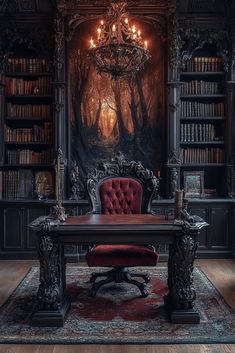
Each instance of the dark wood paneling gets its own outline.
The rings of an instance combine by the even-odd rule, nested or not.
[[[3,225],[4,223],[3,232],[3,249],[9,250],[22,249],[24,245],[22,234],[23,219],[24,213],[23,214],[24,209],[20,208],[21,209],[10,207],[9,208],[5,208],[3,211]]]
[[[229,210],[224,207],[218,208],[220,207],[215,207],[217,208],[211,208],[211,228],[210,241],[210,245],[212,249],[229,249]]]
[[[190,209],[192,214],[196,214],[206,220],[210,225],[202,230],[199,236],[199,246],[198,257],[211,258],[231,257],[235,250],[235,237],[233,234],[233,214],[235,214],[235,205],[232,200],[225,201],[213,200],[190,200]],[[34,245],[34,236],[28,227],[29,222],[37,217],[48,213],[51,204],[23,203],[18,205],[15,203],[1,203],[0,213],[0,226],[1,258],[15,258],[17,259],[29,257],[36,257],[36,253]],[[65,253],[69,261],[84,261],[87,250],[87,245],[75,245],[73,246],[66,246]],[[68,214],[73,215],[79,215],[84,214],[90,210],[89,203],[69,201],[64,201],[64,206]],[[153,204],[154,211],[159,215],[169,214],[171,217],[174,213],[174,205],[172,200],[159,200]],[[160,248],[161,259],[166,260],[166,255],[168,251],[167,245]]]

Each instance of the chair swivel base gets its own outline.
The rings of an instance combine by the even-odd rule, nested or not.
[[[96,295],[100,287],[105,284],[113,282],[118,283],[125,282],[136,285],[139,289],[142,297],[147,297],[149,293],[148,292],[146,288],[146,284],[150,281],[148,274],[132,273],[126,268],[121,267],[119,268],[115,268],[109,271],[104,272],[100,273],[92,273],[91,276],[90,280],[93,284],[90,290],[89,294],[93,297]],[[132,278],[134,277],[138,277],[142,278],[145,282],[140,282]],[[99,277],[105,277],[107,278],[96,283],[96,278],[98,278]]]

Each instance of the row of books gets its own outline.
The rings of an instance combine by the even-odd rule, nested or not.
[[[189,82],[184,82],[181,89],[181,94],[184,95],[191,95],[198,94],[196,95],[204,94],[208,95],[213,94],[218,94],[221,92],[220,85],[218,82],[198,80],[194,80]]]
[[[20,128],[12,129],[6,126],[5,127],[5,142],[52,142],[53,138],[52,123],[50,122],[44,122],[43,126],[37,125],[33,125],[33,127],[31,128]]]
[[[180,159],[183,164],[194,164],[213,163],[224,163],[224,153],[223,149],[219,148],[183,148],[185,149],[181,149],[181,155]]]
[[[185,70],[183,71],[190,72],[215,72],[222,71],[223,67],[222,66],[222,58],[220,57],[212,57],[206,56],[204,57],[194,57],[190,60],[186,61],[185,68]]]
[[[49,77],[40,77],[34,80],[31,80],[19,78],[6,77],[5,83],[6,85],[6,94],[9,95],[47,95],[51,93],[51,78]]]
[[[181,142],[201,142],[218,141],[222,141],[222,137],[217,137],[216,135],[215,126],[212,124],[196,124],[192,123],[194,124],[181,124]]]
[[[54,155],[53,151],[51,149],[49,150],[39,152],[32,150],[27,149],[21,150],[17,149],[19,150],[8,150],[6,153],[7,159],[7,163],[10,164],[48,164],[48,165],[52,163]]]
[[[33,196],[33,175],[32,171],[28,170],[19,170],[15,171],[1,171],[2,177],[2,195],[1,195],[3,199],[13,199],[32,198]]]
[[[48,60],[44,59],[32,58],[9,58],[6,65],[6,69],[5,67],[7,73],[12,72],[24,72],[22,73],[28,72],[37,73],[44,72],[48,72],[49,70],[49,64]]]
[[[51,197],[54,191],[53,184],[53,177],[51,172],[45,171],[37,171],[34,173],[28,169],[22,169],[20,170],[16,170],[0,171],[0,199],[32,199],[32,198],[40,195],[44,197]]]
[[[38,117],[42,119],[47,119],[50,117],[51,113],[50,106],[44,104],[40,105],[26,104],[17,104],[7,103],[6,108],[6,112],[8,117],[21,118],[25,118]]]
[[[218,116],[223,117],[225,112],[224,111],[224,104],[223,102],[217,103],[214,102],[210,103],[204,103],[193,101],[181,101],[181,116],[186,117],[209,117]]]

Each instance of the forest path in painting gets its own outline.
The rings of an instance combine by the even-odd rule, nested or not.
[[[78,40],[80,34],[88,29],[81,25],[70,45],[70,75],[69,79],[70,93],[70,107],[71,159],[76,161],[79,168],[81,180],[85,181],[88,171],[94,168],[99,162],[108,160],[115,155],[118,151],[122,151],[128,159],[139,161],[146,167],[156,172],[164,164],[164,135],[165,131],[164,112],[164,77],[163,44],[156,37],[152,39],[152,59],[146,64],[144,69],[134,77],[123,78],[116,80],[107,75],[102,76],[97,74],[89,59],[85,42]]]

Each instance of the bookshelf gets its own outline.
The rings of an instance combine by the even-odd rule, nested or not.
[[[19,199],[26,200],[48,198],[53,196],[53,175],[52,162],[54,158],[54,127],[52,105],[53,101],[52,90],[52,74],[49,59],[38,57],[31,52],[26,56],[28,50],[24,50],[24,56],[16,51],[13,55],[8,58],[5,64],[5,71],[3,76],[4,90],[4,98],[5,102],[2,126],[4,131],[3,135],[3,162],[0,173],[0,198],[4,200],[15,200]]]
[[[224,86],[225,74],[223,71],[223,66],[222,57],[219,56],[214,48],[204,49],[195,52],[191,58],[185,61],[183,69],[180,75],[181,86],[180,99],[180,162],[181,166],[180,175],[180,184],[183,188],[184,172],[191,171],[202,171],[204,176],[204,197],[208,198],[224,196],[223,183],[222,182],[225,172],[226,155],[225,154],[226,149],[225,136],[226,126],[225,91]]]

